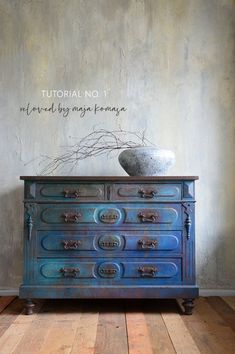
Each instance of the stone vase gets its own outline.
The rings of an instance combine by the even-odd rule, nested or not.
[[[129,148],[124,150],[120,153],[118,158],[120,164],[127,173],[131,176],[159,176],[166,175],[169,169],[175,162],[175,154],[171,150],[163,149],[156,147],[138,147],[134,148]]]

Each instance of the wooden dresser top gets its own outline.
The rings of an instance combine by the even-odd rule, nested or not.
[[[181,180],[196,180],[200,178],[197,176],[20,176],[21,181],[22,180],[44,181],[65,181],[63,180],[72,181],[121,181],[125,182],[138,181],[148,181]]]

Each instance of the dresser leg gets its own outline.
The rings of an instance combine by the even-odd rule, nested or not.
[[[33,313],[33,309],[35,306],[35,305],[32,301],[31,299],[26,299],[25,304],[25,314],[28,315],[32,315]]]
[[[182,302],[182,306],[183,306],[185,310],[184,314],[187,315],[192,315],[193,310],[194,306],[194,299],[192,298],[187,298],[189,299],[184,299],[183,304]]]

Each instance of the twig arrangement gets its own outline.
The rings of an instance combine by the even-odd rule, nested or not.
[[[84,137],[74,145],[68,146],[65,152],[59,156],[55,157],[43,156],[43,159],[41,163],[46,163],[42,170],[40,174],[50,174],[66,165],[70,165],[71,167],[70,172],[74,169],[81,160],[106,154],[110,156],[114,152],[118,150],[131,148],[143,146],[156,146],[145,137],[145,130],[141,133],[122,130],[122,129],[110,131],[105,129],[93,130],[90,134],[89,134]]]

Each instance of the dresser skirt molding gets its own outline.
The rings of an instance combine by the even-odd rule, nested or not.
[[[33,285],[31,286],[27,285],[27,286],[22,285],[19,292],[19,296],[24,299],[29,298],[79,298],[83,299],[88,298],[88,299],[101,298],[120,298],[124,299],[130,298],[134,299],[143,298],[150,298],[154,299],[161,298],[194,298],[199,296],[199,290],[197,286],[181,286],[183,287],[175,286],[141,286],[143,287],[135,286],[98,286],[100,287],[90,286],[83,287],[77,286],[38,286]]]
[[[209,289],[199,288],[199,296],[207,297],[214,296],[235,296],[235,289],[222,289],[224,288],[218,289]],[[18,287],[16,288],[0,288],[0,296],[19,296],[19,289]]]
[[[235,296],[235,289],[207,289],[199,288],[199,296]],[[18,287],[16,288],[0,288],[0,296],[19,296],[19,289]]]

